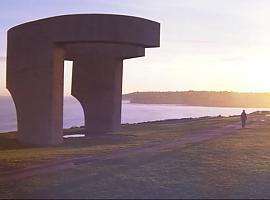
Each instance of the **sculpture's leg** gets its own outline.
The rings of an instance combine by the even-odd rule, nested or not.
[[[84,110],[85,120],[86,134],[95,134],[116,131],[120,129],[121,119],[121,110],[122,88],[122,77],[123,61],[119,59],[107,58],[100,59],[94,58],[88,59],[84,58],[80,58],[74,61],[73,70],[72,95],[77,98],[80,102]]]
[[[18,137],[21,142],[40,145],[48,145],[57,144],[62,142],[63,89],[63,51],[59,48],[55,48],[45,49],[44,46],[37,48],[35,45],[34,51],[20,50],[9,48],[8,51],[8,55],[7,86],[12,96],[16,106],[18,127]]]

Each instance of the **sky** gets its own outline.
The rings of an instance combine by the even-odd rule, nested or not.
[[[8,29],[16,25],[37,19],[59,15],[86,13],[120,14],[141,17],[156,21],[161,24],[161,48],[147,48],[145,57],[126,60],[124,62],[123,85],[123,93],[139,91],[177,91],[196,90],[250,92],[270,92],[270,86],[270,40],[270,1],[266,0],[135,0],[27,0],[1,0],[0,5],[0,95],[10,95],[5,88],[6,64],[6,34]],[[65,62],[65,95],[70,93],[72,62]]]

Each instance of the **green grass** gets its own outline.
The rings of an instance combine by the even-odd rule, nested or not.
[[[122,148],[126,148],[156,143],[167,140],[173,139],[182,135],[192,133],[196,131],[210,128],[214,128],[239,120],[235,118],[210,118],[208,119],[200,119],[188,120],[186,123],[178,120],[170,121],[171,120],[151,123],[144,123],[133,125],[123,125],[122,130],[118,133],[108,134],[86,138],[75,138],[65,139],[63,144],[57,146],[47,147],[40,147],[20,144],[16,138],[16,134],[15,132],[0,134],[0,168],[2,172],[13,170],[47,162],[67,158],[86,155],[91,155],[99,153],[108,152]],[[80,132],[83,130],[77,129],[73,129],[69,130],[65,130],[66,134],[71,134],[75,132]]]
[[[198,143],[189,144],[183,148],[175,147],[165,150],[155,150],[145,153],[131,154],[124,157],[100,160],[75,165],[71,168],[60,171],[43,174],[17,181],[0,184],[0,198],[270,198],[270,120],[266,115],[266,120],[249,126],[244,130],[238,129],[224,136]],[[169,121],[165,122],[146,123],[135,125],[125,125],[121,131],[108,139],[104,136],[90,139],[86,141],[81,139],[65,141],[63,145],[57,147],[41,148],[31,148],[21,147],[12,151],[36,150],[33,155],[48,151],[52,159],[59,158],[56,154],[67,154],[71,156],[77,155],[76,148],[86,148],[84,151],[96,153],[102,152],[106,147],[127,148],[131,145],[141,146],[160,141],[169,141],[187,134],[198,134],[203,130],[219,127],[238,121],[238,117],[230,118],[216,118],[193,120],[186,122]],[[23,161],[28,156],[14,153],[18,160]],[[3,161],[7,164],[13,162],[15,158],[11,158],[12,161]],[[0,152],[11,151],[9,147]],[[112,151],[112,149],[105,149],[106,152]]]

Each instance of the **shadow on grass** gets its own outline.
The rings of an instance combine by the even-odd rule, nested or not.
[[[129,138],[133,136],[122,135],[118,133],[106,133],[108,134],[96,135],[92,135],[87,137],[73,138],[64,138],[64,140],[62,144],[49,146],[50,147],[55,147],[80,148],[94,146],[112,145],[116,144],[120,144],[128,142]],[[44,146],[25,144],[22,143],[17,139],[16,132],[7,132],[9,133],[4,133],[0,134],[0,150],[18,150],[22,149],[39,148],[44,148]],[[73,134],[77,134],[79,133],[73,132]],[[71,134],[70,131],[69,134]]]
[[[15,149],[13,150],[19,149],[32,148],[37,146],[33,145],[23,144],[18,141],[16,134],[16,132],[9,132],[7,133],[1,133],[0,136],[0,150],[10,150]]]

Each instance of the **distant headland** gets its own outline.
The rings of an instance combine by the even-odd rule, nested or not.
[[[136,92],[123,95],[123,100],[128,100],[132,103],[145,104],[179,104],[189,106],[199,106],[220,107],[232,107],[255,108],[270,108],[270,93],[247,93],[231,92],[223,91],[219,92],[211,91],[190,91],[163,92]]]

